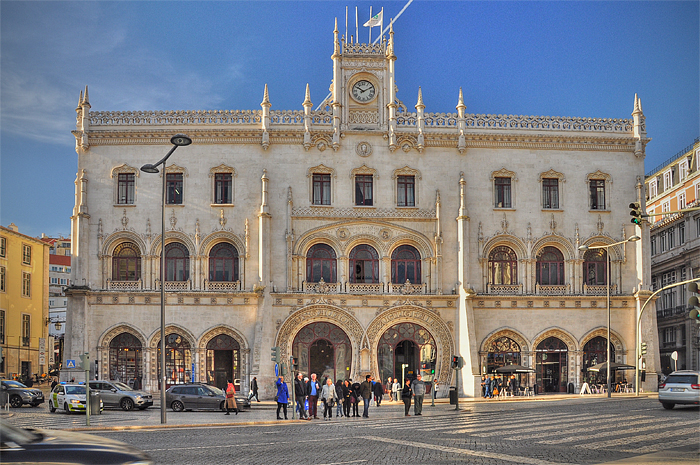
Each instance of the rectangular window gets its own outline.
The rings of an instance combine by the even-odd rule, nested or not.
[[[662,204],[661,209],[661,213],[669,212],[670,210],[670,203],[671,202],[667,201],[663,203]],[[664,219],[669,215],[664,215],[663,214],[662,219]]]
[[[649,182],[649,197],[650,199],[656,197],[658,192],[656,179],[655,179]]]
[[[232,173],[215,173],[214,200],[214,204],[232,204]]]
[[[684,245],[685,241],[685,223],[681,222],[678,226],[679,240],[679,245]]]
[[[166,188],[167,204],[171,204],[180,205],[183,203],[183,173],[166,173]]]
[[[6,269],[3,265],[1,268],[0,266],[0,292],[6,292]]]
[[[27,297],[31,297],[31,274],[29,273],[23,272],[22,275],[22,296]]]
[[[50,284],[54,285],[58,285],[58,278],[53,277],[51,278],[50,279]]]
[[[373,206],[373,175],[355,175],[355,205]]]
[[[313,205],[331,205],[331,174],[313,174]]]
[[[118,195],[117,204],[134,204],[135,176],[133,173],[122,173],[118,175]]]
[[[559,209],[558,179],[554,178],[542,178],[543,194],[543,208],[548,209]]]
[[[695,185],[695,201],[696,201],[700,200],[700,183]]]
[[[30,315],[24,314],[22,316],[22,345],[26,347],[30,346],[31,324]]]
[[[511,178],[507,177],[496,177],[494,181],[495,191],[495,208],[511,208],[512,203],[511,200]]]
[[[679,180],[682,181],[685,179],[688,173],[688,163],[687,159],[679,163],[678,168],[679,166]]]
[[[700,237],[700,217],[696,217],[695,219],[696,231],[696,237]]]
[[[656,254],[656,236],[652,236],[650,240],[651,248],[651,254],[652,256]]]
[[[685,192],[681,192],[683,193],[679,193],[678,198],[678,202],[679,210],[681,209],[685,209],[687,205],[686,202],[686,197]]]
[[[415,176],[397,176],[397,206],[402,207],[415,207]]]
[[[589,180],[590,196],[590,210],[605,210],[605,180]]]
[[[663,174],[664,187],[664,191],[665,191],[671,188],[673,183],[672,182],[672,172],[673,171],[669,170]]]
[[[668,246],[669,250],[675,247],[675,241],[674,228],[671,228],[667,230],[668,242]]]
[[[658,235],[659,243],[659,253],[662,253],[666,251],[666,235],[662,233]]]
[[[27,265],[31,265],[31,257],[32,253],[31,246],[23,244],[22,249],[23,247],[22,263]]]
[[[6,238],[2,237],[0,237],[0,257],[6,257]]]
[[[5,310],[0,310],[0,343],[3,344],[5,343]]]

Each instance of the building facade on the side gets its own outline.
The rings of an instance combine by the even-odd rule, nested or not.
[[[63,289],[71,285],[70,277],[71,275],[71,256],[62,254],[50,254],[49,257],[49,330],[48,347],[52,348],[49,357],[49,366],[51,370],[59,369],[62,359],[62,354],[64,341],[67,305],[67,297]],[[68,243],[70,246],[70,241],[65,241],[60,244]],[[59,250],[64,249],[59,247]]]
[[[700,211],[666,214],[662,213],[700,206],[700,167],[698,163],[700,156],[700,137],[663,164],[648,173],[645,180],[647,201],[647,213],[651,215],[650,242],[652,285],[654,291],[675,283],[700,277]],[[661,292],[656,302],[656,312],[659,335],[661,369],[665,375],[677,369],[700,369],[700,326],[690,319],[687,301],[689,297],[686,286],[677,286]],[[677,357],[674,361],[672,356],[675,351]]]
[[[49,291],[49,245],[37,239],[20,233],[16,225],[10,223],[9,227],[0,226],[0,343],[2,347],[3,359],[0,363],[0,377],[17,377],[22,378],[44,374],[48,367],[47,326]]]
[[[201,381],[219,384],[229,376],[239,380],[243,390],[256,375],[264,395],[272,395],[275,375],[270,348],[279,346],[284,361],[295,356],[300,372],[357,380],[371,373],[378,379],[413,377],[421,371],[426,380],[438,380],[442,396],[460,373],[460,392],[479,396],[481,375],[507,363],[530,366],[536,373],[521,376],[521,383],[549,393],[576,389],[591,376],[587,367],[605,361],[610,284],[611,352],[615,361],[635,364],[635,314],[649,295],[648,227],[630,224],[627,203],[644,200],[644,150],[648,140],[640,100],[635,96],[631,119],[483,115],[467,113],[462,90],[455,89],[456,113],[428,113],[418,88],[413,110],[397,98],[393,31],[380,44],[347,43],[335,29],[332,50],[332,94],[314,111],[309,89],[300,89],[300,110],[274,110],[265,84],[260,110],[133,112],[91,111],[87,90],[80,95],[75,134],[79,168],[72,222],[72,286],[69,290],[65,358],[89,351],[96,376],[127,381],[141,377],[144,389],[159,389],[161,183],[166,182],[165,287],[166,291],[166,384]],[[643,338],[649,343],[646,390],[656,389],[657,354],[655,318],[651,314],[642,321]],[[176,132],[190,135],[194,144],[176,150],[159,175],[138,169],[162,158]],[[449,368],[453,353],[463,356],[466,366],[458,373]],[[637,234],[644,240],[613,245]],[[579,251],[581,245],[611,247]]]

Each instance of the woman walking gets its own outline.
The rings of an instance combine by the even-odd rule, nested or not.
[[[350,382],[347,378],[343,383],[342,387],[343,409],[343,413],[346,418],[350,417],[351,401],[351,396],[352,390]]]
[[[230,408],[234,408],[233,409],[236,415],[238,414],[237,403],[236,405],[235,395],[236,391],[234,386],[231,380],[227,380],[226,397],[226,411],[225,415],[230,415]]]
[[[336,413],[336,417],[342,417],[343,415],[344,396],[343,393],[343,385],[342,380],[338,379],[335,384],[336,398],[337,402]]]
[[[405,417],[410,416],[409,412],[410,410],[412,396],[413,394],[410,379],[406,379],[405,384],[401,392],[401,397],[405,407]]]
[[[321,399],[323,403],[324,407],[324,420],[326,420],[326,416],[328,416],[328,421],[330,421],[332,417],[333,409],[334,402],[338,400],[336,393],[336,388],[332,382],[331,378],[327,378],[326,384],[323,387],[321,391]]]
[[[277,420],[283,420],[280,416],[280,409],[283,409],[284,419],[287,420],[287,406],[289,399],[289,395],[288,388],[285,382],[283,376],[279,376],[278,380],[276,382],[277,390],[277,394],[275,397],[277,404]]]
[[[353,412],[352,417],[359,417],[358,407],[360,396],[360,383],[356,382],[351,384],[351,400],[352,408]]]

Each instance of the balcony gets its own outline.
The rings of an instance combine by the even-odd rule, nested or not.
[[[604,285],[590,285],[584,284],[583,289],[583,294],[586,295],[599,296],[603,296],[607,295],[608,291],[608,286]],[[617,293],[617,286],[618,285],[614,284],[610,286],[610,295],[613,295]]]
[[[339,294],[343,293],[354,294],[383,294],[385,293],[397,295],[414,295],[421,294],[425,295],[429,294],[428,288],[427,284],[411,284],[408,280],[405,284],[383,283],[327,283],[322,280],[317,283],[307,282],[302,282],[302,292],[310,293],[331,294]]]
[[[191,283],[191,279],[186,281],[165,281],[165,291],[186,291],[192,289]],[[161,285],[159,280],[156,280],[156,289],[159,290],[161,289]]]
[[[336,282],[331,283],[327,283],[322,279],[318,282],[302,282],[302,292],[313,293],[327,294],[334,293],[341,293],[343,288],[342,283]]]
[[[522,294],[522,284],[513,285],[495,284],[487,284],[487,294],[506,295],[513,295]]]
[[[536,295],[566,295],[570,293],[570,285],[544,285],[536,284]]]
[[[350,294],[380,294],[384,293],[384,283],[346,283],[346,292]]]
[[[117,281],[107,280],[107,289],[110,290],[121,291],[125,291],[142,290],[142,280],[134,281]]]
[[[225,281],[212,281],[204,280],[204,291],[216,291],[223,292],[240,291],[240,281],[231,281],[233,282]],[[167,282],[166,284],[166,290],[167,288]]]

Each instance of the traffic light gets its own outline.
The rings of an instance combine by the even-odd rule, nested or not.
[[[641,225],[642,221],[642,213],[641,206],[639,202],[634,202],[629,204],[629,208],[631,209],[630,214],[632,217],[631,222],[638,225]]]
[[[453,369],[457,369],[458,366],[459,356],[455,355],[453,355],[451,363],[451,368]]]
[[[697,295],[692,295],[688,301],[688,305],[690,308],[689,317],[697,323],[700,324],[700,301]],[[697,282],[692,282],[688,284],[688,291],[692,294],[699,294],[700,292]]]
[[[281,348],[277,346],[271,348],[271,361],[278,363],[281,361],[280,349]]]
[[[295,368],[297,368],[299,364],[298,358],[297,357],[293,357],[292,360],[292,366]]]
[[[642,342],[641,345],[641,352],[640,350],[641,355],[646,355],[647,353],[647,344],[646,342]]]

